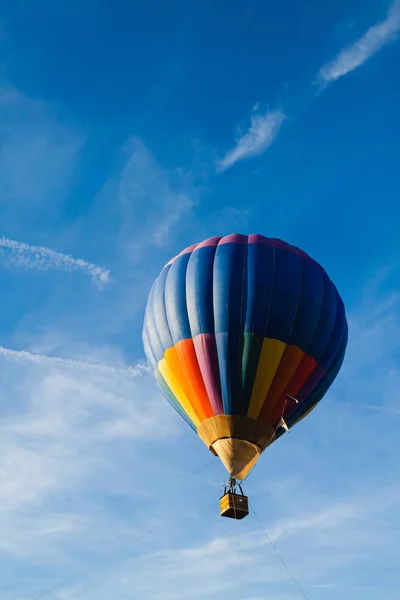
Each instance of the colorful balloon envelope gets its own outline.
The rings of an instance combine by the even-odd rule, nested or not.
[[[151,288],[145,312],[143,331],[144,349],[158,384],[168,401],[215,455],[219,456],[232,478],[244,479],[265,449],[312,410],[326,393],[338,374],[344,358],[348,335],[344,304],[336,288],[322,267],[301,250],[280,240],[262,236],[233,234],[223,237],[214,237],[185,249],[165,266]]]

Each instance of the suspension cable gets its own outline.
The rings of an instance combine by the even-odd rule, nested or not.
[[[268,541],[272,547],[276,555],[284,567],[288,574],[291,579],[305,600],[309,600],[309,599],[305,592],[302,588],[297,580],[292,573],[284,560],[282,556],[273,542],[267,530],[256,513],[254,508],[249,501],[249,505],[260,526]]]
[[[100,563],[112,557],[121,551],[127,548],[140,539],[165,524],[173,520],[171,519],[168,521],[161,522],[143,532],[126,543],[120,546],[114,550],[100,557],[95,561],[87,565],[80,570],[63,580],[56,585],[50,588],[39,595],[34,597],[33,600],[40,600],[51,593],[60,589],[73,580],[86,573],[96,566]]]

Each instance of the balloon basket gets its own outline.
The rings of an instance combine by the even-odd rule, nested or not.
[[[244,495],[241,485],[237,483],[235,479],[230,479],[228,483],[225,487],[224,494],[220,499],[220,512],[221,516],[237,520],[241,520],[249,514],[248,503],[248,497]],[[237,487],[240,489],[238,494]]]

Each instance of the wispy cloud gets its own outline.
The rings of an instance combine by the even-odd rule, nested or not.
[[[210,220],[212,225],[215,230],[240,230],[247,227],[251,213],[251,210],[247,208],[245,209],[238,208],[231,206],[227,206],[210,214]]]
[[[45,363],[43,373],[33,386],[27,379],[19,390],[11,373],[12,387],[7,389],[17,400],[28,391],[29,404],[4,420],[0,432],[3,475],[2,511],[4,515],[0,548],[6,561],[28,566],[35,547],[35,575],[31,576],[21,597],[33,597],[71,574],[132,538],[154,521],[154,516],[140,512],[137,520],[128,515],[131,502],[141,507],[137,494],[145,492],[150,512],[159,516],[172,499],[159,501],[151,495],[153,476],[161,477],[165,474],[158,462],[164,449],[158,448],[156,465],[147,453],[141,474],[137,474],[138,458],[142,451],[136,446],[116,446],[135,429],[130,442],[148,437],[154,445],[153,427],[157,432],[168,411],[158,414],[163,405],[160,397],[149,405],[150,377],[123,378],[124,386],[121,393],[119,378],[93,370],[79,376],[79,368],[67,378],[53,363]],[[375,430],[376,423],[360,418],[357,406],[350,402],[339,406],[328,402],[320,415],[294,434],[301,477],[282,481],[282,472],[293,471],[293,438],[279,448],[279,465],[270,454],[268,470],[268,491],[276,490],[271,496],[249,489],[251,497],[271,536],[296,577],[307,591],[314,587],[323,590],[329,600],[340,590],[342,598],[372,599],[378,590],[392,600],[397,597],[390,583],[381,581],[363,589],[357,574],[376,555],[387,561],[398,561],[397,534],[394,526],[400,497],[400,491],[394,480],[377,486],[353,480],[354,488],[346,489],[346,475],[328,475],[335,462],[339,467],[348,437],[346,424],[357,422],[356,432],[351,426],[353,462],[368,461],[370,478],[375,470],[370,461],[373,454],[384,451],[391,436],[386,432],[384,442],[376,436],[370,447],[361,442]],[[158,531],[112,557],[51,595],[62,600],[83,598],[103,600],[117,589],[121,600],[131,598],[132,590],[149,600],[157,598],[162,587],[165,600],[213,598],[221,594],[236,593],[239,584],[237,550],[238,542],[245,597],[262,598],[266,584],[273,600],[287,600],[293,596],[293,587],[254,520],[250,516],[238,541],[228,533],[223,522],[204,516],[202,505],[207,501],[208,491],[190,512],[191,542],[185,537],[188,523],[183,512],[173,526],[164,524]],[[350,315],[352,327],[368,354],[378,341],[378,352],[398,304],[369,298],[364,305]],[[347,387],[357,372],[357,360],[363,363],[365,357],[354,348],[350,352],[349,371],[343,378]],[[324,460],[315,455],[315,441],[321,428],[325,432],[318,443]],[[127,483],[126,470],[135,467],[135,486]],[[74,510],[65,510],[65,494],[74,499]],[[334,494],[325,490],[324,472],[336,490]],[[52,577],[41,577],[43,565],[48,569],[51,563]],[[352,397],[357,384],[354,380],[346,394]],[[175,446],[181,450],[183,439],[177,437]],[[109,483],[111,477],[114,489],[110,496]],[[183,486],[174,480],[181,495]],[[110,376],[106,385],[102,375]],[[340,578],[350,570],[353,575]],[[13,582],[5,573],[3,580]],[[17,362],[9,368],[21,368]],[[13,526],[7,525],[11,514]],[[189,488],[194,481],[188,476]],[[171,444],[168,459],[174,451]],[[173,503],[180,506],[178,496]]]
[[[130,243],[131,259],[137,258],[137,254],[143,256],[144,247],[163,246],[176,226],[182,224],[183,219],[188,216],[197,204],[196,193],[192,185],[190,174],[180,169],[172,170],[163,169],[141,140],[133,139],[126,145],[126,151],[128,158],[121,174],[118,186],[118,200],[120,204],[123,216],[123,225],[121,233],[125,241],[134,239]]]
[[[349,73],[362,65],[385,45],[395,40],[400,29],[400,1],[396,0],[390,8],[386,19],[372,26],[364,35],[351,45],[342,51],[331,61],[322,67],[319,73],[319,80],[325,84],[332,82]]]
[[[251,125],[247,132],[241,135],[237,140],[234,148],[228,151],[222,160],[217,165],[220,170],[225,170],[231,167],[237,162],[263,153],[271,146],[277,135],[285,118],[284,113],[279,109],[274,111],[268,111],[264,114],[253,113],[251,117]]]
[[[0,346],[0,357],[12,361],[29,361],[41,365],[53,365],[66,368],[85,370],[93,370],[104,373],[125,374],[134,376],[142,374],[149,371],[147,366],[139,364],[134,367],[130,367],[122,368],[100,363],[95,363],[80,361],[58,357],[34,353],[22,350],[14,350]]]
[[[55,269],[59,269],[67,271],[80,271],[85,273],[98,282],[105,283],[109,280],[110,272],[108,269],[102,267],[85,261],[86,260],[73,258],[72,256],[57,252],[47,247],[31,245],[4,237],[0,237],[0,248],[4,248],[6,251],[2,253],[1,257],[6,259],[13,266],[43,270]]]
[[[194,477],[190,472],[207,454],[196,436],[174,426],[178,421],[155,388],[150,375],[121,377],[119,372],[87,367],[58,361],[26,358],[25,353],[8,354],[9,364],[0,363],[2,420],[0,424],[0,543],[0,592],[6,597],[16,593],[20,598],[35,597],[91,562],[100,564],[49,595],[60,600],[105,600],[118,590],[118,598],[128,600],[134,593],[148,600],[158,599],[162,588],[164,600],[208,599],[236,593],[239,587],[238,546],[245,598],[264,598],[266,586],[272,600],[290,600],[295,590],[258,525],[250,515],[237,540],[227,522],[218,517],[218,494],[212,472]],[[387,379],[396,390],[398,379],[389,379],[390,372],[398,367],[392,355],[398,348],[398,297],[368,290],[362,305],[349,313],[353,340],[344,372],[325,402],[284,443],[276,444],[245,486],[251,501],[278,549],[304,590],[323,589],[326,600],[337,598],[338,589],[343,600],[374,600],[377,590],[390,600],[397,598],[397,585],[377,570],[367,582],[365,571],[376,556],[385,564],[399,564],[397,523],[400,499],[397,447],[398,431],[381,413],[371,416],[371,411],[364,412],[358,401],[370,402],[379,386]],[[162,527],[102,562],[101,557],[134,540],[135,536],[161,521]],[[178,506],[176,522],[165,520],[165,507]],[[25,580],[15,583],[15,567],[27,573]],[[389,386],[382,395],[383,402],[389,398]],[[343,470],[343,464],[349,454],[353,459]],[[108,349],[100,349],[100,356],[108,356]],[[360,477],[367,464],[368,478]],[[384,354],[378,366],[376,357]],[[201,486],[202,493],[192,495]]]
[[[142,597],[151,600],[159,598],[159,590],[163,588],[163,600],[208,598],[213,599],[220,595],[238,595],[242,584],[245,597],[262,599],[267,585],[269,597],[274,600],[288,600],[294,597],[295,588],[255,519],[249,517],[245,528],[236,536],[214,522],[211,529],[208,521],[202,520],[201,531],[196,528],[196,521],[191,521],[191,542],[176,543],[176,534],[189,525],[184,510],[178,521],[166,532],[163,528],[158,531],[156,539],[145,540],[111,565],[103,562],[92,574],[92,579],[85,576],[66,585],[62,595],[55,597],[77,600],[83,596],[89,598],[106,599],[117,585],[119,598],[123,600],[131,598],[132,588]],[[355,596],[351,595],[358,587],[363,593],[369,589],[356,585],[357,577],[347,579],[347,585],[341,581],[340,572],[355,568],[386,548],[388,553],[395,551],[394,560],[399,557],[396,547],[396,533],[387,522],[374,519],[375,513],[389,515],[394,506],[383,503],[382,498],[393,491],[389,488],[380,491],[380,502],[371,495],[362,502],[360,498],[347,498],[338,503],[333,502],[314,519],[300,513],[297,527],[289,521],[279,519],[278,528],[288,532],[287,537],[275,543],[304,589],[319,588],[332,589],[333,595],[342,588],[344,598],[373,598],[374,594]],[[388,584],[385,597],[395,598]],[[305,492],[297,487],[297,493]],[[193,540],[194,530],[197,539]]]
[[[1,349],[0,356],[12,360],[6,364],[0,360],[1,387],[0,400],[2,415],[0,426],[0,556],[37,565],[57,562],[62,554],[69,564],[69,549],[75,548],[79,554],[90,548],[94,551],[99,539],[96,522],[103,519],[112,526],[105,525],[113,545],[113,539],[131,535],[134,528],[141,529],[140,518],[132,527],[115,506],[115,511],[107,504],[112,497],[132,498],[147,494],[147,472],[152,473],[155,466],[148,455],[147,441],[173,438],[177,434],[176,418],[156,391],[152,377],[140,364],[127,370],[100,365],[57,359]],[[0,596],[6,582],[1,568]],[[144,462],[138,458],[142,453],[148,457]],[[135,482],[138,478],[141,483],[137,492]],[[58,544],[64,538],[62,552]],[[40,567],[37,576],[41,581]]]
[[[370,27],[366,33],[351,45],[343,50],[332,60],[327,63],[319,70],[316,81],[321,91],[330,83],[349,73],[362,65],[385,45],[397,39],[397,35],[400,31],[400,0],[396,0],[389,9],[385,20]],[[253,110],[250,126],[246,132],[240,134],[233,148],[228,151],[222,159],[217,162],[217,170],[222,171],[230,168],[239,161],[262,154],[270,147],[278,134],[286,115],[280,110],[268,111],[264,114],[258,113],[260,105],[256,104]]]

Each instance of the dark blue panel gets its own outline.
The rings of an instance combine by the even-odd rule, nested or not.
[[[170,331],[175,344],[182,340],[191,338],[191,333],[187,309],[186,294],[186,275],[190,254],[186,253],[178,257],[171,265],[165,283],[165,299],[168,322]]]
[[[244,350],[242,360],[242,372],[243,402],[245,414],[247,414],[256,376],[268,319],[268,315],[272,296],[274,273],[274,248],[272,244],[268,245],[264,243],[252,242],[247,245],[247,297],[245,323],[244,329],[246,334],[244,342]]]
[[[318,402],[328,390],[336,377],[340,369],[344,359],[348,338],[347,324],[345,324],[344,329],[335,353],[327,370],[323,378],[319,381],[317,385],[310,395],[307,401],[309,405]]]
[[[302,275],[301,278],[301,290],[295,319],[292,330],[289,337],[288,343],[298,347],[305,352],[307,352],[311,340],[314,334],[318,321],[321,309],[323,297],[323,287],[321,270],[319,266],[315,263],[306,258],[300,258]]]
[[[319,363],[327,372],[339,348],[346,326],[346,321],[344,305],[342,300],[336,291],[336,317],[334,326],[328,343],[319,362]]]
[[[275,270],[273,290],[266,332],[266,337],[272,338],[287,343],[291,332],[297,309],[301,283],[301,260],[298,255],[286,250],[275,248]]]
[[[263,244],[256,243],[252,243],[247,245],[247,298],[245,328],[245,333],[253,333],[265,336],[269,310],[272,294],[274,275],[274,247]]]
[[[246,310],[247,274],[247,243],[221,243],[217,248],[214,264],[214,275],[213,298],[215,327],[223,404],[225,414],[245,414],[245,408],[242,401],[242,359],[244,339],[243,334]]]
[[[323,270],[321,270],[321,274],[323,285],[323,295],[319,318],[314,334],[308,348],[307,354],[313,358],[314,358],[318,364],[325,350],[330,338],[335,325],[337,308],[337,295],[336,290],[331,281]]]
[[[202,334],[214,334],[213,295],[213,268],[216,246],[207,246],[195,250],[190,257],[187,269],[186,278],[186,285],[187,307],[192,337]]]
[[[174,344],[169,327],[166,310],[165,299],[165,283],[171,265],[167,265],[162,271],[154,284],[154,289],[151,302],[151,312],[160,341],[164,351],[173,346]]]
[[[338,375],[344,360],[348,338],[347,323],[338,349],[338,350],[330,367],[324,375],[313,391],[304,402],[303,401],[296,411],[294,411],[288,420],[289,427],[293,426],[310,408],[316,405],[325,395]]]

